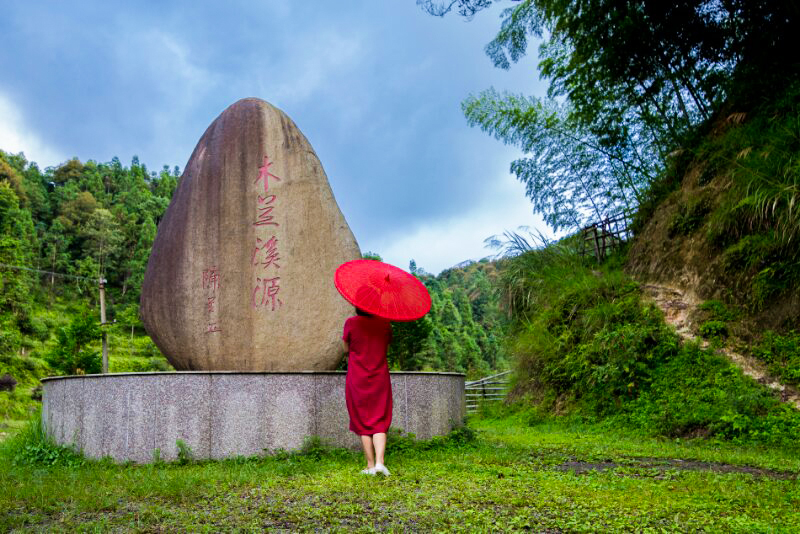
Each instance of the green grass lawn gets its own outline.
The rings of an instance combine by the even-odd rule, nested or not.
[[[477,432],[476,440],[451,439],[413,445],[407,440],[396,440],[386,462],[393,474],[387,478],[360,476],[361,458],[354,452],[316,447],[303,454],[279,454],[271,457],[213,462],[135,466],[92,461],[76,467],[15,465],[11,438],[0,451],[0,531],[84,531],[127,530],[147,532],[176,531],[259,531],[263,529],[307,530],[404,531],[695,531],[790,532],[800,530],[800,456],[794,451],[699,442],[658,441],[591,426],[560,422],[528,426],[515,418],[473,420],[469,426]]]

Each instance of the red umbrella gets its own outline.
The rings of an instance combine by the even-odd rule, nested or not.
[[[399,268],[377,260],[355,260],[343,264],[338,267],[335,274],[335,286],[345,299],[356,307],[374,315],[395,321],[411,321],[421,318],[431,309],[431,298],[425,286],[414,276]]]

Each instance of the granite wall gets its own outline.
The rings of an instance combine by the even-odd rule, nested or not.
[[[177,458],[177,440],[182,440],[191,447],[195,458],[222,458],[240,455],[249,456],[279,449],[300,449],[306,436],[317,435],[336,446],[359,447],[359,439],[347,429],[349,421],[344,399],[345,372],[297,372],[287,373],[239,372],[177,372],[173,373],[127,373],[47,378],[43,380],[43,423],[47,432],[58,444],[73,444],[91,458],[110,457],[118,461],[151,462],[157,449],[162,460]],[[446,434],[455,426],[461,425],[465,416],[464,375],[455,373],[391,372],[394,411],[392,426],[423,439]]]

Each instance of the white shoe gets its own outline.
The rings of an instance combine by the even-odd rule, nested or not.
[[[382,464],[378,464],[372,469],[374,469],[374,473],[372,474],[377,474],[379,473],[385,476],[389,476],[391,474],[387,468]]]
[[[376,470],[373,466],[373,468],[368,468],[361,470],[361,474],[374,476],[376,474]]]

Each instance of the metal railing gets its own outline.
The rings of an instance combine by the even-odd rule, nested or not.
[[[468,414],[476,413],[480,403],[502,401],[506,396],[510,383],[508,375],[510,375],[511,371],[506,371],[501,373],[485,377],[474,381],[465,382],[466,410]]]

